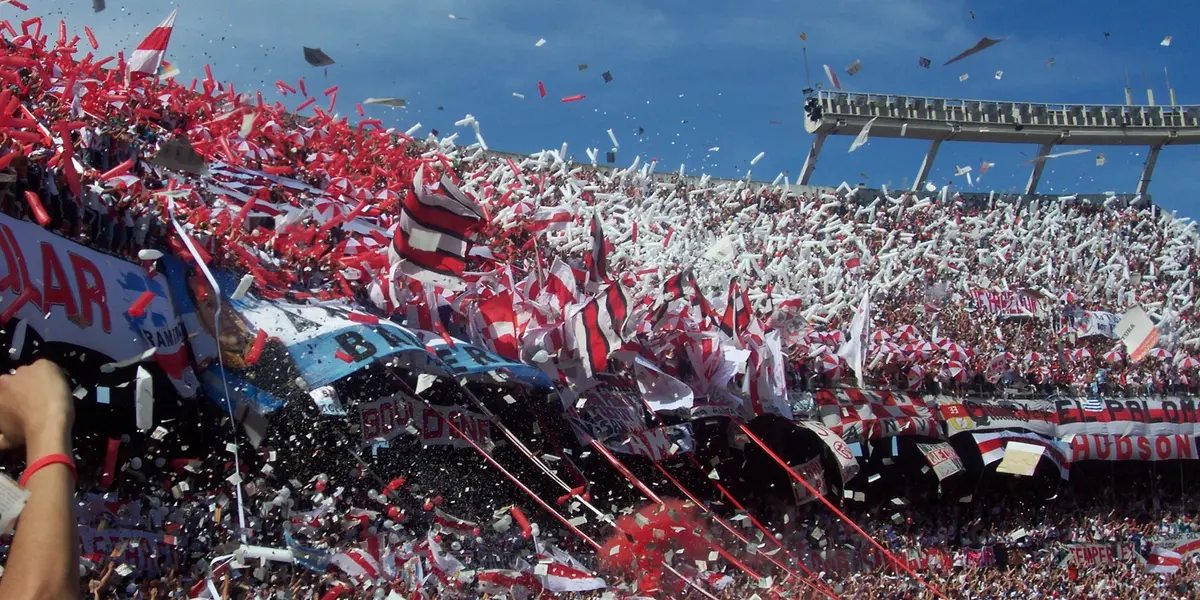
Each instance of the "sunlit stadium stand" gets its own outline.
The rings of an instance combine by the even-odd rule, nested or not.
[[[1147,146],[1149,150],[1135,194],[1145,194],[1159,154],[1165,145],[1200,144],[1200,106],[1106,105],[1061,104],[944,98],[822,91],[810,98],[805,107],[805,128],[814,138],[799,180],[799,184],[807,184],[815,168],[822,145],[829,135],[857,136],[871,119],[876,119],[868,134],[874,138],[901,138],[931,141],[912,187],[916,191],[927,179],[941,144],[948,141],[1039,144],[1038,157],[1048,157],[1055,146]],[[1025,194],[1035,194],[1046,161],[1035,159]]]

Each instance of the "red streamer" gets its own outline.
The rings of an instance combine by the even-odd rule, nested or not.
[[[260,359],[266,343],[268,336],[265,330],[259,329],[255,339],[249,351],[245,356],[245,360],[248,365],[255,365]]]
[[[136,318],[142,317],[149,306],[155,297],[154,292],[147,290],[142,293],[134,303],[132,303],[128,310],[128,313],[131,317]]]
[[[94,50],[98,50],[98,42],[93,32],[90,28],[85,26],[84,29],[85,34],[90,44]]]
[[[37,193],[32,191],[25,191],[24,195],[27,203],[31,209],[37,222],[44,227],[50,223],[51,219],[43,206]]]
[[[587,95],[581,94],[576,95],[568,96],[561,98],[561,103],[567,103],[576,102],[585,99]]]

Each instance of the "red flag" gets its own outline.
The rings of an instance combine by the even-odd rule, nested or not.
[[[465,269],[473,232],[486,219],[482,209],[445,176],[431,189],[425,188],[423,166],[414,177],[413,191],[406,195],[401,213],[400,224],[393,236],[391,255],[393,263],[398,263],[400,270],[416,279],[452,290],[462,289],[461,277]]]

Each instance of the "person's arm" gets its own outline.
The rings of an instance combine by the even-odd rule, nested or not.
[[[73,501],[74,483],[71,470],[61,463],[40,468],[27,482],[26,489],[31,495],[21,514],[0,585],[0,598],[7,600],[66,600],[79,598],[79,552]],[[64,378],[57,365],[44,359],[31,365],[19,368],[14,375],[0,376],[0,448],[9,449],[25,445],[27,464],[51,454],[73,455],[70,434],[73,418],[73,404]]]

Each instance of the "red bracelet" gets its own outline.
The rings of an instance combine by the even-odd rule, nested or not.
[[[77,471],[72,457],[64,454],[49,454],[38,459],[29,465],[20,477],[18,484],[22,487],[25,487],[28,481],[36,472],[45,467],[56,464],[62,464],[67,466],[71,473],[73,480],[77,479]]]

